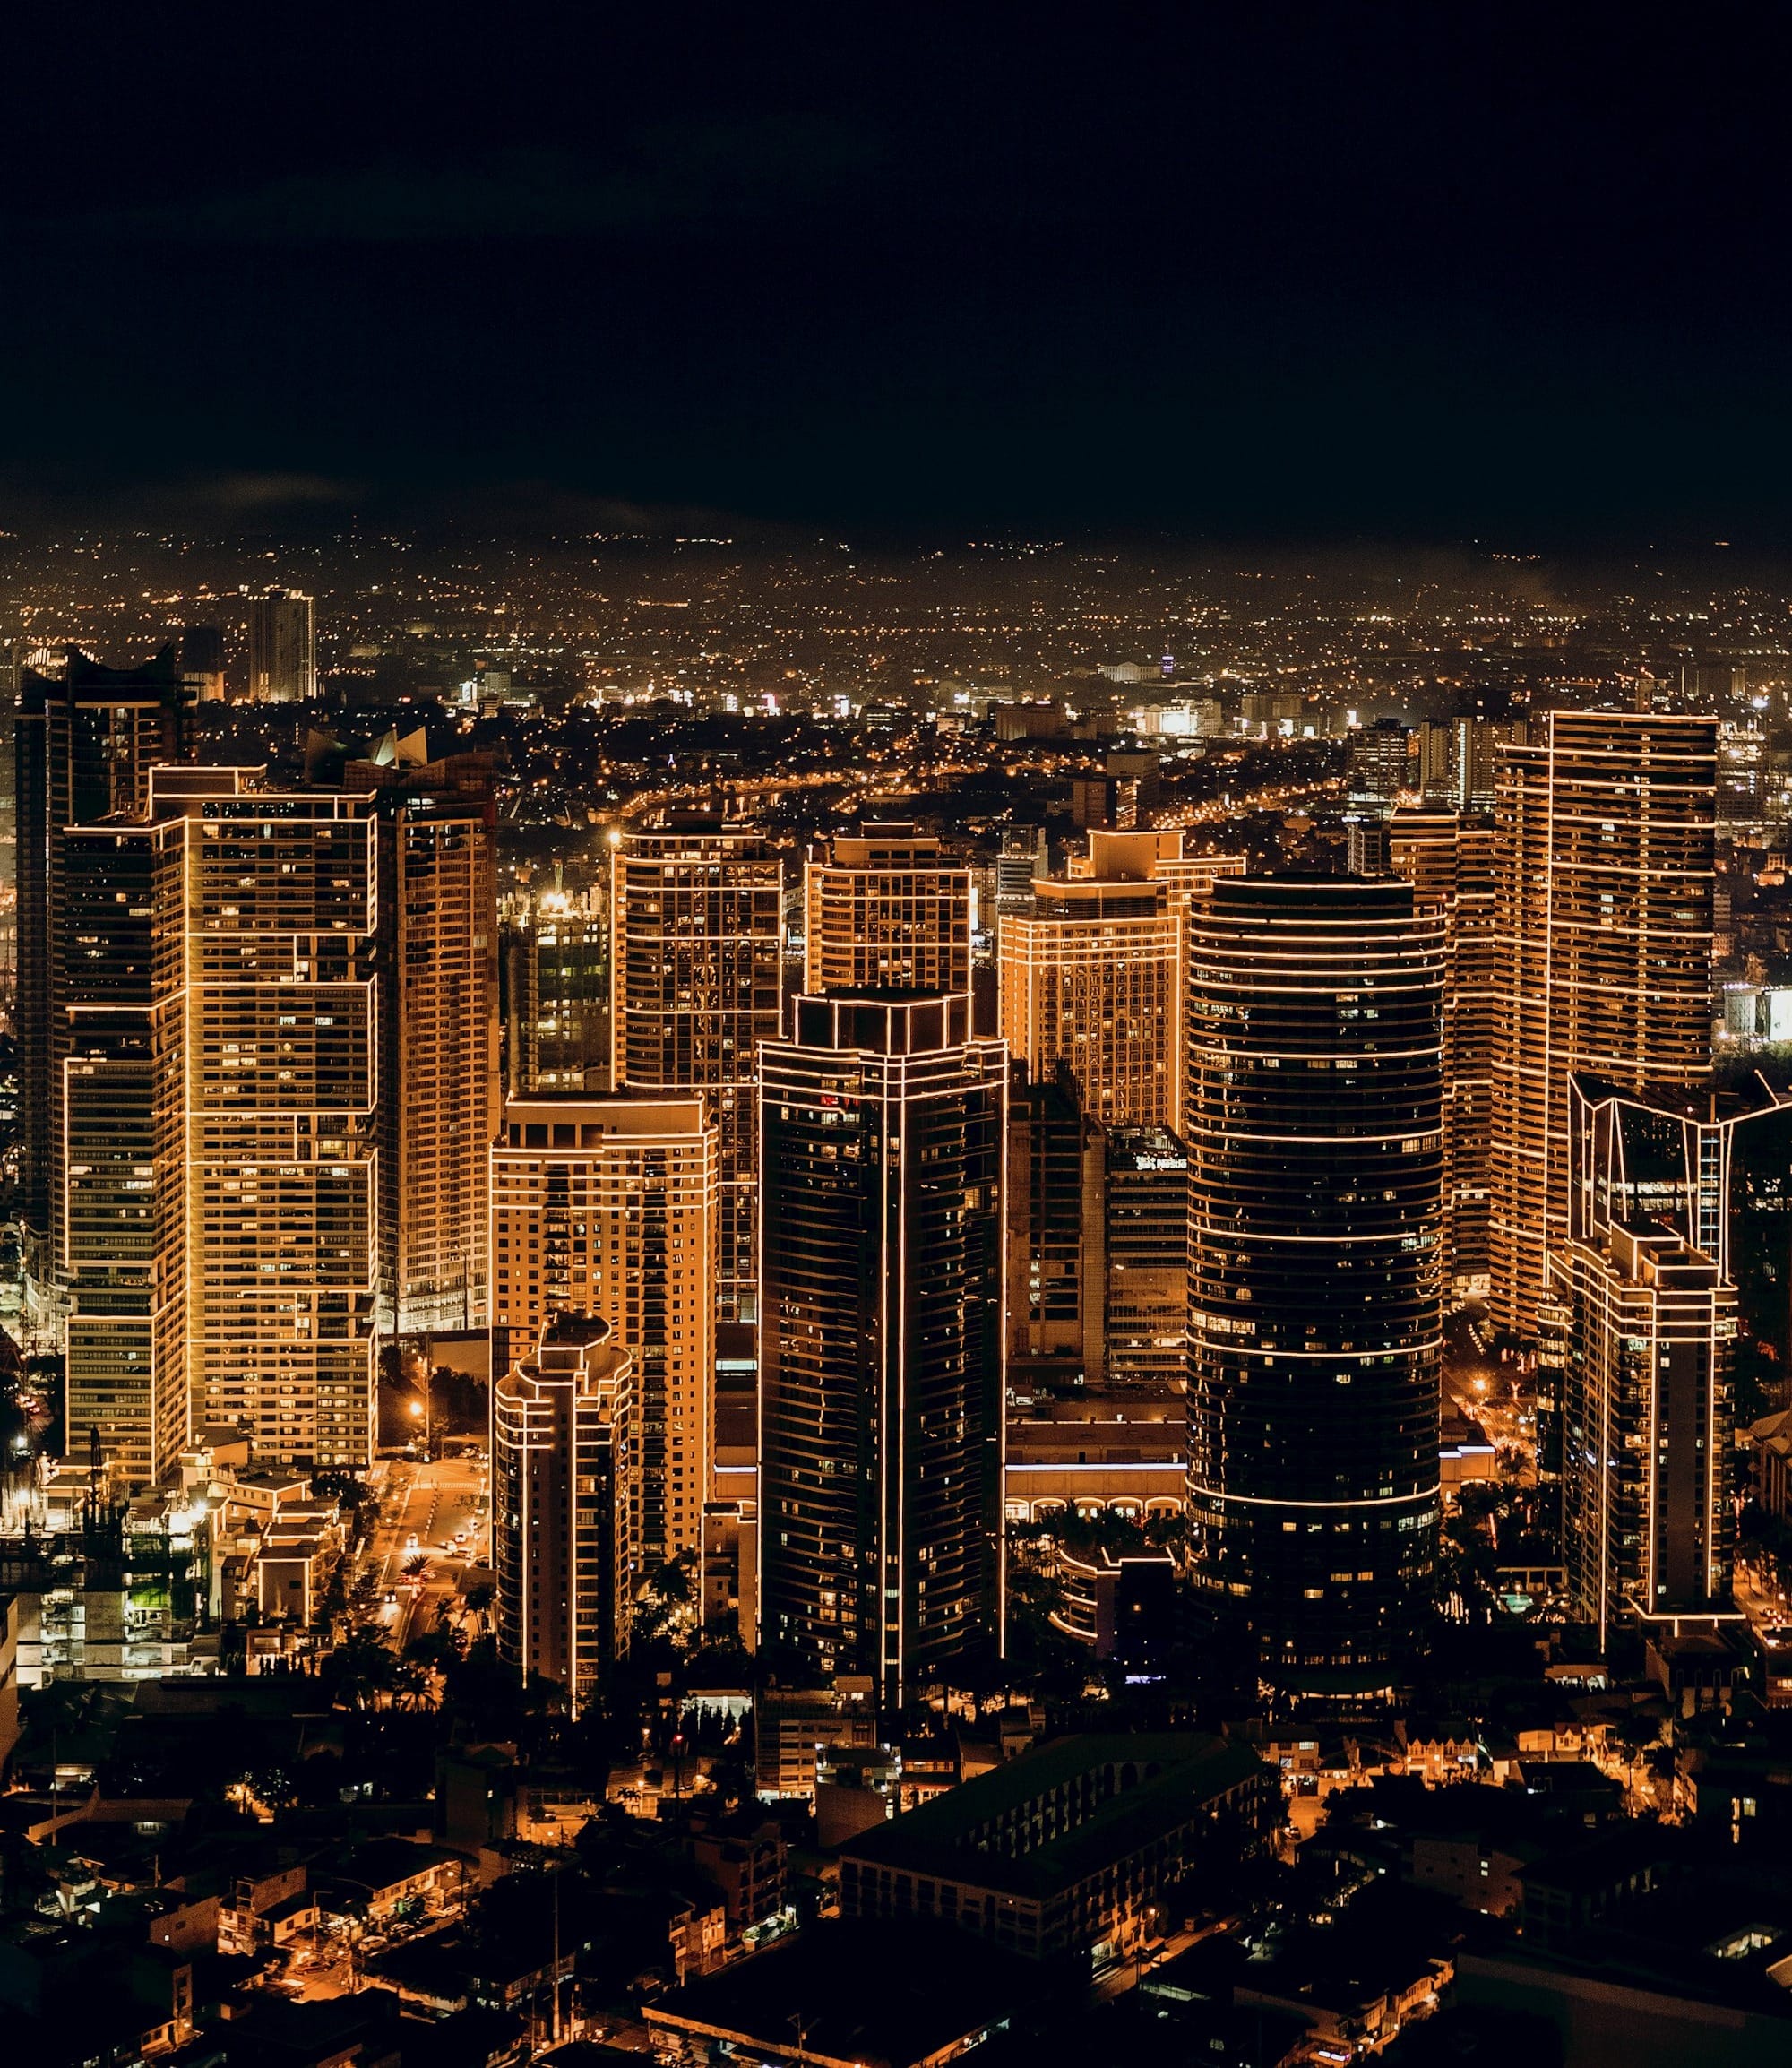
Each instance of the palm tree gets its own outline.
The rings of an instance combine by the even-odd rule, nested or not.
[[[356,1627],[325,1657],[319,1675],[331,1687],[338,1704],[361,1711],[377,1707],[380,1694],[390,1693],[395,1684],[397,1662],[383,1631],[369,1627]]]
[[[489,1612],[493,1604],[495,1590],[491,1581],[478,1581],[463,1589],[462,1597],[467,1611],[475,1618],[477,1627],[482,1632],[489,1629]]]
[[[435,1697],[434,1676],[429,1667],[418,1659],[407,1656],[394,1660],[392,1671],[391,1693],[392,1706],[396,1709],[418,1710],[434,1706]]]

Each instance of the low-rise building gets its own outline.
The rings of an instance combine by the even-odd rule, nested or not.
[[[1751,1452],[1755,1499],[1766,1513],[1782,1523],[1792,1522],[1792,1409],[1780,1409],[1753,1424],[1746,1432]]]
[[[971,1949],[938,1926],[880,1927],[825,1923],[649,2003],[643,2010],[659,2060],[737,2060],[816,2068],[943,2068],[1001,2031],[1029,1998],[1029,1977],[1022,1963],[986,1948]]]
[[[762,1691],[754,1701],[756,1792],[762,1797],[814,1797],[818,1755],[824,1747],[871,1747],[876,1744],[876,1714],[869,1676],[839,1676],[830,1688],[771,1688]]]
[[[934,1918],[1038,1960],[1062,1960],[1085,1968],[1129,1952],[1149,1935],[1163,1891],[1196,1867],[1230,1862],[1262,1848],[1279,1817],[1279,1782],[1249,1749],[1202,1733],[1076,1736],[1045,1745],[849,1842],[840,1853],[840,1910],[843,1918]]]
[[[750,1832],[702,1830],[693,1831],[689,1842],[692,1863],[721,1896],[728,1934],[736,1938],[748,1926],[775,1917],[785,1906],[787,1848],[775,1825],[768,1824]]]
[[[320,1908],[337,1918],[359,1920],[375,1931],[388,1928],[392,1924],[444,1912],[461,1895],[469,1872],[461,1856],[441,1848],[407,1839],[375,1839],[353,1848],[318,1873]]]

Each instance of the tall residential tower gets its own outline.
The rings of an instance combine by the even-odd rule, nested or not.
[[[1497,790],[1495,944],[1499,984],[1492,1069],[1491,1301],[1495,1322],[1523,1338],[1535,1335],[1548,1253],[1568,1235],[1569,1081],[1581,1072],[1633,1091],[1698,1086],[1710,1071],[1717,721],[1713,719],[1598,711],[1553,713],[1531,725],[1529,743],[1504,747]]]
[[[636,1453],[641,1480],[635,1551],[646,1571],[701,1545],[703,1505],[712,1494],[715,1357],[714,1276],[718,1210],[718,1142],[700,1096],[591,1098],[576,1093],[544,1093],[506,1100],[501,1137],[492,1152],[495,1360],[504,1365],[559,1314],[590,1314],[607,1323],[611,1343],[630,1354],[638,1419]]]
[[[179,759],[183,751],[185,697],[176,647],[172,643],[138,668],[114,669],[71,647],[63,675],[54,677],[26,667],[21,673],[14,735],[17,832],[18,967],[16,1005],[21,1082],[20,1211],[39,1230],[50,1230],[52,1202],[62,1187],[55,1123],[66,987],[82,951],[67,938],[68,892],[63,877],[65,828],[121,817],[139,818],[148,806],[151,768]]]
[[[810,857],[806,871],[806,991],[812,995],[892,989],[937,994],[968,992],[970,987],[970,876],[968,866],[943,854],[938,837],[919,834],[910,823],[866,824],[856,835],[838,837]]]
[[[545,1679],[564,1690],[569,1711],[576,1719],[599,1697],[609,1669],[629,1647],[634,1505],[640,1489],[633,1447],[636,1417],[628,1354],[613,1343],[602,1319],[569,1310],[545,1323],[533,1348],[493,1388],[493,1514],[496,1652],[527,1683]]]
[[[316,694],[314,604],[312,597],[297,590],[275,588],[258,592],[244,591],[247,600],[249,695],[255,701],[290,702],[309,700]]]
[[[687,814],[656,829],[627,833],[614,853],[611,881],[613,1085],[617,1091],[701,1091],[718,1133],[720,1184],[717,1279],[718,1318],[727,1322],[755,1319],[756,1193],[754,1077],[757,1044],[779,1033],[782,963],[782,863],[777,850],[755,828]]]
[[[1085,1109],[1102,1124],[1177,1130],[1180,1119],[1185,908],[1170,885],[1157,876],[1157,835],[1091,838],[1090,866],[1100,874],[1037,881],[1032,910],[1002,915],[998,947],[1001,1033],[1035,1082],[1049,1081],[1064,1065]]]

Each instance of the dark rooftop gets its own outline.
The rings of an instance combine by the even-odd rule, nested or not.
[[[1254,1752],[1204,1733],[1082,1735],[1062,1738],[1035,1749],[855,1839],[842,1849],[842,1857],[943,1877],[973,1877],[987,1887],[1023,1895],[1047,1893],[1125,1855],[1185,1819],[1190,1810],[1263,1769]],[[1135,1767],[1141,1778],[1102,1802],[1072,1829],[1015,1858],[985,1848],[973,1835],[995,1819],[1081,1775],[1109,1765]]]
[[[814,2062],[851,2062],[864,2068],[910,2068],[968,2036],[1004,2021],[1038,1989],[1038,1969],[1015,1957],[967,1939],[945,1926],[824,1923],[707,1978],[674,1990],[647,2008],[648,2022],[702,2029],[781,2055]]]

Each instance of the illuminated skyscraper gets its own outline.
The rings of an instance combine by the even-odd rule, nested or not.
[[[754,1081],[756,1045],[779,1032],[782,962],[782,864],[778,851],[754,828],[694,815],[675,816],[659,829],[628,833],[614,854],[611,883],[613,1082],[616,1090],[652,1093],[699,1090],[718,1131],[720,1181],[717,1292],[719,1320],[754,1320],[756,1195]]]
[[[1416,913],[1411,888],[1400,882],[1285,876],[1222,880],[1192,918],[1187,1140],[1192,1209],[1189,1503],[1199,1554],[1193,1573],[1219,1607],[1247,1616],[1266,1676],[1295,1688],[1344,1673],[1359,1692],[1384,1687],[1414,1633],[1437,1528],[1443,1152],[1441,1035],[1443,945],[1441,920]]]
[[[495,1355],[502,1362],[560,1314],[592,1314],[608,1324],[611,1342],[629,1354],[637,1417],[634,1455],[640,1480],[633,1551],[647,1572],[701,1544],[703,1504],[712,1495],[716,1337],[713,1284],[718,1216],[718,1142],[700,1096],[594,1098],[562,1092],[513,1098],[505,1102],[501,1136],[492,1153]]]
[[[18,979],[16,1007],[21,1081],[20,1212],[38,1230],[52,1230],[52,1204],[63,1186],[56,1144],[60,1041],[68,1021],[61,987],[79,952],[65,936],[68,898],[63,877],[64,829],[116,816],[139,816],[147,808],[151,767],[181,758],[184,695],[176,651],[171,644],[137,669],[113,669],[69,648],[64,674],[55,678],[27,666],[21,671],[14,732],[17,838]]]
[[[806,875],[806,990],[812,995],[894,989],[941,994],[970,989],[970,878],[969,866],[944,855],[938,837],[918,834],[912,824],[867,824],[855,836],[839,836],[807,862]]]
[[[1412,883],[1420,909],[1441,913],[1444,932],[1443,1048],[1445,1164],[1445,1250],[1447,1273],[1462,1294],[1485,1289],[1488,1270],[1493,1050],[1498,988],[1494,934],[1494,832],[1491,823],[1439,812],[1400,812],[1385,823],[1391,870]]]
[[[1548,1251],[1567,1235],[1569,1079],[1581,1072],[1634,1091],[1698,1086],[1710,1070],[1717,722],[1713,719],[1608,711],[1556,712],[1532,725],[1529,744],[1504,749],[1496,813],[1495,954],[1499,984],[1493,1061],[1490,1235],[1492,1314],[1496,1323],[1525,1338],[1535,1334]]]
[[[392,771],[375,794],[380,830],[380,912],[383,945],[380,1117],[382,1275],[389,1317],[400,1333],[481,1329],[489,1320],[488,1201],[489,1151],[501,1108],[494,804],[488,756],[470,754]]]
[[[1036,1083],[1054,1079],[1061,1064],[1067,1068],[1086,1109],[1103,1124],[1176,1128],[1180,1116],[1185,915],[1183,901],[1158,875],[1158,835],[1091,835],[1090,876],[1038,881],[1032,911],[1003,915],[998,944],[1001,1032]]]
[[[172,1293],[160,1320],[165,1354],[184,1359],[194,1420],[243,1425],[268,1461],[359,1468],[372,1460],[376,1272],[377,826],[366,795],[249,791],[175,802],[155,823],[155,961],[158,1025],[159,1280]]]
[[[151,1484],[174,1461],[189,1434],[185,1363],[177,1349],[159,1341],[156,1318],[167,1297],[155,1268],[159,1228],[155,847],[149,823],[112,821],[99,827],[65,829],[60,839],[58,934],[71,951],[59,968],[55,1158],[64,1176],[56,1193],[51,1234],[68,1300],[65,1385],[68,1449],[74,1452],[98,1430],[103,1450],[133,1485]]]
[[[886,1705],[897,1706],[946,1662],[997,1641],[1002,1622],[1000,1538],[1003,1513],[1002,1197],[1007,1063],[1000,1043],[970,1038],[969,998],[883,995],[797,1000],[795,1039],[764,1044],[761,1063],[762,1254],[760,1514],[762,1643],[788,1649],[814,1674],[871,1674]]]
[[[271,589],[258,592],[243,591],[247,599],[249,695],[255,701],[309,701],[316,694],[314,605],[312,597],[294,590]]]
[[[1564,1549],[1575,1616],[1598,1625],[1602,1647],[1612,1624],[1732,1614],[1736,1431],[1731,1365],[1739,1305],[1731,1258],[1730,1172],[1735,1130],[1777,1108],[1770,1093],[1736,1099],[1705,1091],[1639,1097],[1582,1077],[1571,1082],[1571,1175],[1568,1236],[1552,1253],[1540,1320],[1541,1397],[1559,1408],[1559,1426],[1539,1411],[1539,1474],[1546,1486],[1558,1478]]]
[[[496,1383],[493,1402],[493,1543],[497,1651],[524,1681],[547,1680],[564,1690],[572,1716],[582,1715],[601,1691],[607,1670],[628,1651],[632,1591],[633,1506],[638,1492],[633,1447],[635,1414],[628,1353],[610,1341],[607,1325],[598,1317],[565,1311],[544,1324],[536,1348]]]

